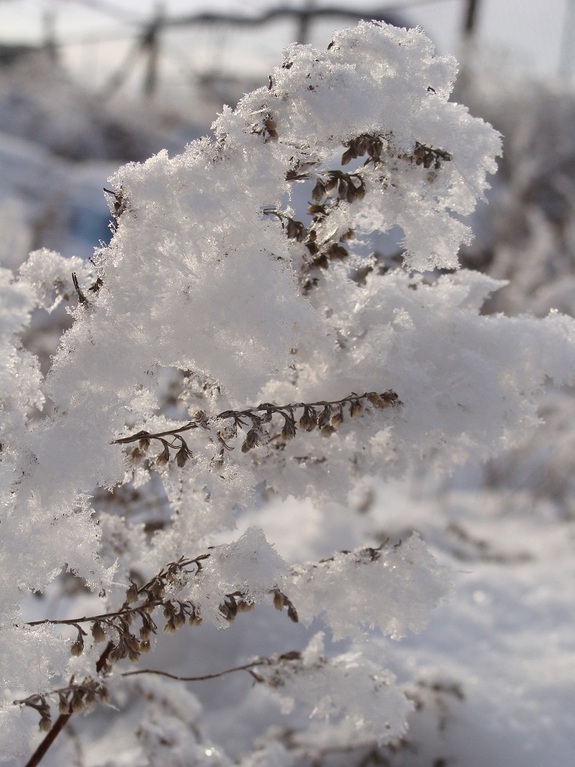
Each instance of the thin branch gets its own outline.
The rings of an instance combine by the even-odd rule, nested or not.
[[[141,669],[133,671],[124,672],[121,674],[123,677],[144,674],[153,674],[163,676],[178,681],[193,682],[214,679],[239,671],[246,670],[263,665],[270,665],[272,659],[266,658],[253,661],[247,664],[242,665],[226,669],[222,671],[204,675],[187,677],[172,674],[161,670],[147,669]]]
[[[71,712],[66,714],[61,714],[55,722],[26,764],[25,767],[36,767],[40,762],[49,749],[56,738],[67,723],[71,716]]]
[[[234,449],[228,442],[237,436],[239,428],[245,430],[246,435],[241,447],[243,453],[278,437],[286,442],[296,436],[298,428],[308,432],[317,428],[325,436],[330,436],[344,420],[344,407],[348,405],[351,418],[363,412],[370,405],[379,410],[401,406],[401,402],[396,392],[390,389],[380,394],[373,391],[358,394],[354,392],[338,400],[290,403],[283,405],[265,403],[242,410],[226,410],[214,416],[208,416],[200,410],[193,420],[181,426],[156,432],[141,430],[128,436],[118,438],[111,443],[126,445],[137,442],[138,446],[133,449],[131,456],[133,460],[140,460],[149,448],[152,439],[162,443],[162,450],[155,458],[157,466],[165,466],[172,457],[170,450],[175,451],[176,464],[181,468],[193,455],[181,434],[195,429],[214,430],[220,449],[220,459],[223,460],[224,451]],[[275,415],[283,419],[281,431],[276,434],[270,434],[267,429]],[[178,440],[176,444],[167,441],[166,436]],[[295,415],[295,411],[303,411],[298,420]]]
[[[103,621],[117,617],[122,617],[127,615],[131,615],[143,609],[141,605],[133,608],[128,608],[112,612],[89,616],[84,616],[80,618],[66,619],[41,619],[27,622],[26,625],[30,626],[34,626],[46,624],[57,625],[74,625],[82,623],[91,622]],[[153,607],[158,606],[162,604],[161,599],[154,602],[147,603],[146,606]]]

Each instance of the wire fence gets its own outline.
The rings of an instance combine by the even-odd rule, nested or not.
[[[112,0],[53,0],[44,13],[43,28],[43,47],[74,69],[89,66],[94,89],[108,97],[114,95],[129,83],[133,92],[139,91],[149,98],[166,88],[169,81],[203,84],[261,75],[277,58],[278,51],[289,42],[314,43],[321,31],[355,23],[361,19],[373,19],[409,27],[406,12],[427,5],[442,5],[441,0],[398,0],[373,6],[351,3],[346,6],[331,4],[317,4],[311,0],[299,8],[282,3],[258,13],[208,12],[167,14],[159,4],[146,20],[133,10]],[[78,6],[104,16],[114,24],[104,34],[62,36],[58,31],[60,15],[70,11],[70,6]],[[480,0],[451,0],[455,16],[465,16],[465,34],[472,34]]]

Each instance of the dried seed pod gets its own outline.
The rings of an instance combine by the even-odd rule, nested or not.
[[[129,455],[130,463],[135,466],[139,464],[144,457],[144,454],[137,446],[130,451]]]
[[[96,642],[100,642],[104,640],[106,635],[102,625],[99,621],[93,623],[91,631],[93,637]]]
[[[332,413],[332,409],[330,405],[326,404],[321,412],[317,418],[317,424],[318,428],[323,429],[324,427],[329,425]]]
[[[267,134],[267,138],[271,140],[277,140],[278,136],[277,130],[277,126],[276,122],[269,112],[265,117],[263,122],[265,131],[264,130],[264,135]]]
[[[139,599],[138,589],[135,583],[131,582],[130,586],[126,592],[126,602],[131,603],[135,602]]]
[[[378,136],[374,136],[371,142],[370,149],[370,156],[374,159],[379,160],[383,149],[383,140]]]
[[[92,705],[95,701],[95,692],[94,688],[90,686],[86,688],[85,695],[85,704],[88,706]]]
[[[49,732],[52,726],[52,721],[50,715],[42,715],[39,724],[39,729],[43,732]]]
[[[174,583],[177,578],[179,569],[177,563],[171,563],[166,569],[166,580],[170,583]]]
[[[159,600],[163,598],[165,591],[165,585],[163,581],[160,577],[156,576],[150,582],[147,587],[146,592],[150,601]]]
[[[146,452],[149,449],[150,445],[150,439],[146,437],[140,439],[138,444],[139,448],[142,452]]]
[[[170,455],[169,446],[167,443],[164,443],[164,448],[161,453],[156,456],[156,466],[161,467],[167,465],[170,459]]]
[[[223,603],[219,605],[219,611],[223,618],[229,622],[231,622],[234,620],[236,613],[232,611],[227,603]]]
[[[341,164],[346,165],[353,159],[354,159],[359,155],[354,145],[352,144],[343,154],[341,158]]]
[[[348,257],[348,251],[344,247],[337,243],[333,243],[328,249],[327,254],[330,259],[344,259]]]
[[[132,615],[130,612],[126,612],[124,615],[118,618],[119,623],[123,631],[128,631],[129,626],[132,624]]]
[[[281,434],[282,439],[287,441],[293,439],[296,435],[296,427],[295,422],[293,418],[283,414],[285,419]]]
[[[174,617],[174,623],[177,629],[185,625],[186,619],[185,613],[182,606],[181,606],[179,611],[178,612]]]
[[[328,192],[334,189],[338,185],[338,181],[340,177],[339,173],[335,171],[331,171],[328,176],[327,180],[324,183],[325,188]]]
[[[175,614],[175,609],[173,605],[169,602],[165,602],[163,610],[163,615],[165,619],[171,620]]]
[[[260,437],[259,430],[252,428],[248,432],[244,441],[241,448],[242,452],[246,453],[258,445]]]
[[[296,610],[292,603],[290,602],[288,606],[287,614],[291,621],[295,623],[299,622],[299,618]]]
[[[299,421],[299,427],[308,432],[309,432],[315,429],[317,421],[317,415],[315,411],[311,408],[306,406],[302,415]]]
[[[132,634],[130,633],[126,635],[125,634],[124,638],[128,651],[134,653],[139,653],[140,648],[140,644],[137,638]]]
[[[141,653],[147,653],[151,650],[151,645],[149,639],[145,639],[140,642],[139,648]]]
[[[109,654],[108,655],[108,660],[113,663],[114,663],[126,657],[127,651],[124,643],[120,640],[118,644],[114,645]]]
[[[238,611],[238,602],[234,594],[226,595],[226,602],[232,613],[236,615]]]
[[[155,623],[148,613],[142,610],[139,614],[141,618],[142,622],[142,626],[139,633],[141,639],[143,640],[148,639],[151,634],[156,632],[157,627]]]
[[[350,179],[348,186],[346,194],[344,198],[348,203],[354,202],[358,195],[359,190]]]
[[[396,392],[392,390],[387,390],[387,391],[381,394],[380,396],[386,401],[391,403],[395,403],[398,402],[399,398]]]
[[[70,713],[70,706],[67,698],[64,693],[60,692],[59,691],[58,696],[59,700],[58,707],[59,714],[65,715]]]
[[[321,428],[321,435],[324,437],[329,437],[335,432],[335,428],[330,424],[327,425]]]
[[[359,400],[352,400],[350,404],[349,412],[351,417],[354,417],[361,414],[363,411],[363,406]]]
[[[374,406],[379,409],[383,409],[387,407],[387,405],[377,392],[370,392],[366,394],[367,401]]]
[[[163,631],[166,633],[174,633],[176,630],[176,626],[173,618],[170,618],[166,623],[164,626]]]
[[[289,238],[301,242],[305,240],[307,236],[307,231],[305,227],[302,222],[289,218],[286,227],[286,233]]]
[[[238,427],[236,422],[226,423],[221,429],[218,430],[217,434],[224,446],[227,440],[231,440],[237,436],[237,431]]]
[[[326,194],[326,188],[320,179],[318,179],[312,191],[311,195],[313,200],[318,203],[322,201],[322,200]]]
[[[188,622],[190,626],[198,626],[202,624],[202,619],[198,611],[194,607],[188,618]]]
[[[360,178],[360,184],[356,187],[354,187],[354,200],[360,200],[364,198],[366,191],[364,182]],[[352,201],[348,196],[348,202]]]
[[[70,704],[70,710],[74,713],[81,713],[85,708],[85,703],[83,699],[83,692],[79,690],[76,690],[73,695]]]
[[[330,419],[330,426],[334,428],[334,429],[338,427],[342,424],[344,419],[343,416],[343,410],[341,404],[337,409],[332,415]]]
[[[140,657],[140,650],[139,646],[137,651],[129,647],[128,647],[127,651],[127,655],[130,661],[135,663],[139,661]]]
[[[288,661],[301,659],[301,652],[296,650],[292,650],[281,654],[278,659]]]
[[[278,610],[282,610],[286,603],[286,599],[284,594],[277,589],[273,591],[273,603],[274,607]]]
[[[388,399],[384,399],[381,395],[375,392],[369,392],[366,396],[368,401],[375,407],[378,409],[385,409],[389,407],[392,403],[392,401]]]
[[[425,149],[419,142],[416,142],[415,148],[413,152],[413,158],[415,159],[416,165],[420,165],[423,163],[426,154]]]
[[[70,649],[71,655],[76,657],[82,654],[84,647],[84,643],[82,635],[79,633],[77,639],[71,644]]]
[[[372,137],[362,134],[355,139],[354,145],[357,156],[362,156],[368,151],[370,146],[372,142]]]
[[[182,441],[182,444],[176,454],[176,463],[179,468],[183,468],[188,460],[192,457],[192,453],[189,450],[185,442]]]
[[[306,241],[305,245],[311,255],[314,256],[319,252],[319,247],[315,241],[309,240],[307,241]]]

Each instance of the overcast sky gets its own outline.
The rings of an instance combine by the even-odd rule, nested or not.
[[[508,53],[521,65],[543,75],[558,74],[568,38],[572,48],[575,44],[575,31],[570,28],[568,8],[573,8],[575,18],[575,0],[480,0],[477,33],[479,42],[495,51]],[[55,13],[55,34],[60,41],[102,40],[110,42],[134,34],[140,21],[149,18],[158,4],[158,0],[0,0],[0,41],[38,41],[42,35],[42,19],[49,8]],[[451,52],[457,55],[461,24],[466,0],[397,0],[396,6],[403,5],[405,18],[412,24],[420,24],[436,43],[440,52]],[[257,15],[262,10],[280,5],[303,6],[307,0],[163,0],[164,13],[169,16],[207,11],[231,11]],[[258,43],[247,36],[233,55],[243,55],[247,66],[267,58],[270,64],[277,62],[281,49],[289,40],[290,28],[285,25],[260,34]],[[316,0],[315,6],[336,5],[356,9],[385,8],[392,4],[381,0]],[[210,31],[212,43],[228,49],[234,48],[231,31]],[[183,56],[191,44],[180,41],[176,46]],[[329,34],[329,29],[324,26],[316,28],[316,37]],[[74,49],[73,57],[80,56],[79,50]],[[106,50],[104,58],[111,54]]]

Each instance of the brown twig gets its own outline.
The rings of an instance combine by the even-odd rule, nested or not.
[[[253,661],[247,664],[229,668],[222,671],[204,675],[187,677],[172,674],[166,671],[150,669],[140,669],[133,671],[124,672],[121,674],[123,677],[132,676],[143,674],[153,674],[163,676],[178,681],[191,682],[202,681],[219,678],[228,674],[243,670],[248,670],[255,667],[263,665],[270,665],[271,659],[267,658]]]
[[[39,745],[26,764],[25,767],[36,767],[40,762],[70,718],[72,713],[68,713],[66,714],[60,714],[58,718],[47,733],[45,737]]]
[[[298,428],[309,432],[316,428],[325,436],[331,435],[344,420],[344,407],[348,406],[350,418],[359,415],[370,405],[379,410],[400,406],[401,402],[396,392],[388,390],[381,394],[373,391],[358,394],[354,392],[339,400],[291,403],[283,405],[265,403],[242,410],[226,410],[214,416],[208,416],[200,410],[193,420],[181,426],[156,432],[141,430],[129,436],[117,438],[111,444],[124,444],[139,443],[132,453],[132,457],[141,458],[150,446],[151,439],[162,443],[162,450],[156,457],[156,463],[160,466],[166,465],[171,457],[170,449],[175,450],[177,463],[181,468],[192,455],[181,433],[201,428],[209,431],[216,427],[216,434],[221,450],[233,450],[228,441],[237,435],[238,428],[246,430],[246,436],[242,444],[242,451],[246,452],[273,438],[265,431],[275,415],[283,419],[281,432],[277,436],[286,441],[295,437]],[[295,415],[296,411],[303,411],[298,420]],[[166,436],[178,441],[174,443],[167,441]],[[231,424],[222,426],[227,420]]]

